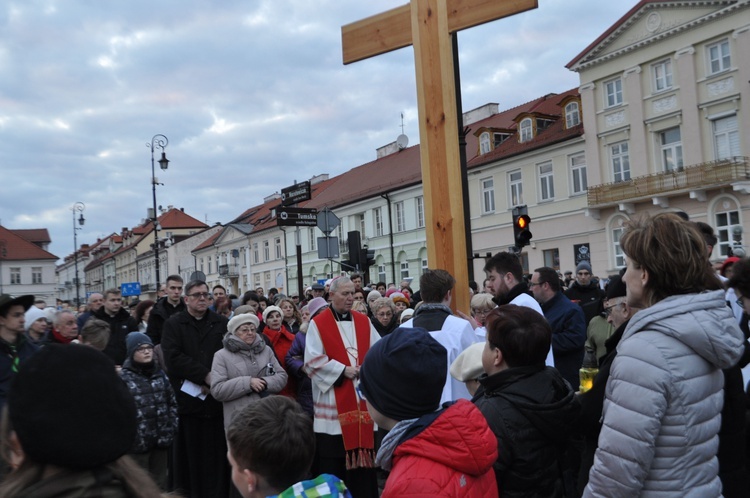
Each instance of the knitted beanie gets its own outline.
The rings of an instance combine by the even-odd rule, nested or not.
[[[114,362],[101,352],[87,346],[50,344],[43,348],[22,365],[11,386],[8,398],[9,415],[24,451],[32,461],[42,464],[52,464],[66,468],[91,469],[115,461],[132,448],[136,435],[136,408],[133,398],[125,384],[116,372]]]
[[[277,306],[273,305],[271,306],[267,306],[265,310],[263,311],[262,315],[264,322],[267,321],[267,318],[270,313],[274,311],[278,312],[282,317],[284,316],[283,311]]]
[[[249,313],[239,315],[235,315],[229,322],[227,328],[229,333],[234,334],[241,325],[249,323],[255,325],[256,329],[258,328],[259,324],[259,320],[255,314]]]
[[[37,306],[32,306],[25,312],[25,330],[28,331],[33,323],[40,319],[45,319],[46,321],[46,316],[43,310],[36,307]]]
[[[139,332],[130,332],[126,337],[127,358],[132,359],[135,352],[138,347],[145,344],[153,346],[153,342],[149,336],[143,333]]]
[[[378,411],[385,416],[398,421],[415,418],[438,410],[448,370],[446,349],[439,343],[424,328],[404,328],[400,327],[374,344],[367,353],[360,369],[360,388],[368,402]]]

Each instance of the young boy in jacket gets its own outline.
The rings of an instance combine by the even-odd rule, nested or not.
[[[308,476],[315,452],[315,436],[313,430],[312,420],[296,402],[286,396],[269,396],[246,406],[235,415],[227,431],[228,459],[232,469],[232,481],[243,498],[292,498],[296,497],[341,498],[353,498],[343,482],[333,475],[323,474],[312,480],[303,480]]]
[[[172,388],[165,374],[154,359],[154,344],[147,335],[139,332],[132,332],[126,337],[127,357],[120,372],[122,378],[135,400],[137,419],[137,435],[129,454],[139,465],[150,473],[162,490],[166,490],[167,478],[168,453],[177,431],[178,423],[177,402]],[[91,319],[85,327],[98,320]]]
[[[423,328],[399,328],[371,346],[360,370],[359,394],[366,401],[368,410],[377,425],[389,430],[376,456],[376,464],[390,472],[381,498],[408,497],[435,497],[490,498],[499,496],[492,466],[497,458],[497,442],[482,413],[468,400],[460,400],[440,410],[440,400],[448,369],[448,351]]]

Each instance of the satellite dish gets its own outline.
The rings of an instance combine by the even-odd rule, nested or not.
[[[408,145],[408,137],[404,134],[400,134],[397,138],[396,142],[399,149],[400,150],[401,150],[405,149]]]

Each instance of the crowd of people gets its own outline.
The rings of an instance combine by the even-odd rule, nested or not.
[[[748,401],[741,370],[749,363],[750,259],[728,258],[717,273],[708,260],[717,241],[709,227],[670,213],[629,221],[620,241],[627,265],[619,274],[597,279],[588,261],[579,262],[574,275],[543,266],[526,275],[516,254],[501,252],[486,260],[484,284],[462,291],[447,270],[425,270],[414,293],[409,282],[368,284],[358,273],[311,285],[302,296],[258,289],[234,297],[221,287],[170,275],[158,301],[140,301],[127,310],[117,289],[91,295],[85,312],[40,309],[32,296],[0,296],[0,392],[4,465],[0,496],[172,496],[197,497],[336,496],[361,498],[411,496],[481,497],[750,496],[748,473]],[[470,292],[471,309],[454,313],[451,307],[456,292]],[[582,372],[598,371],[589,387]]]

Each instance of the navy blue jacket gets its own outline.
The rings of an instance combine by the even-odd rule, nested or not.
[[[11,383],[17,372],[17,368],[39,350],[39,347],[30,342],[25,335],[20,334],[15,347],[15,355],[13,350],[13,346],[4,340],[0,339],[0,412],[6,402]],[[13,364],[17,355],[18,363],[14,371]]]
[[[570,384],[574,391],[578,391],[579,379],[579,370],[582,365],[584,353],[584,345],[587,338],[585,316],[581,307],[571,301],[559,291],[554,297],[541,305],[545,317],[552,329],[552,345],[555,367]]]

